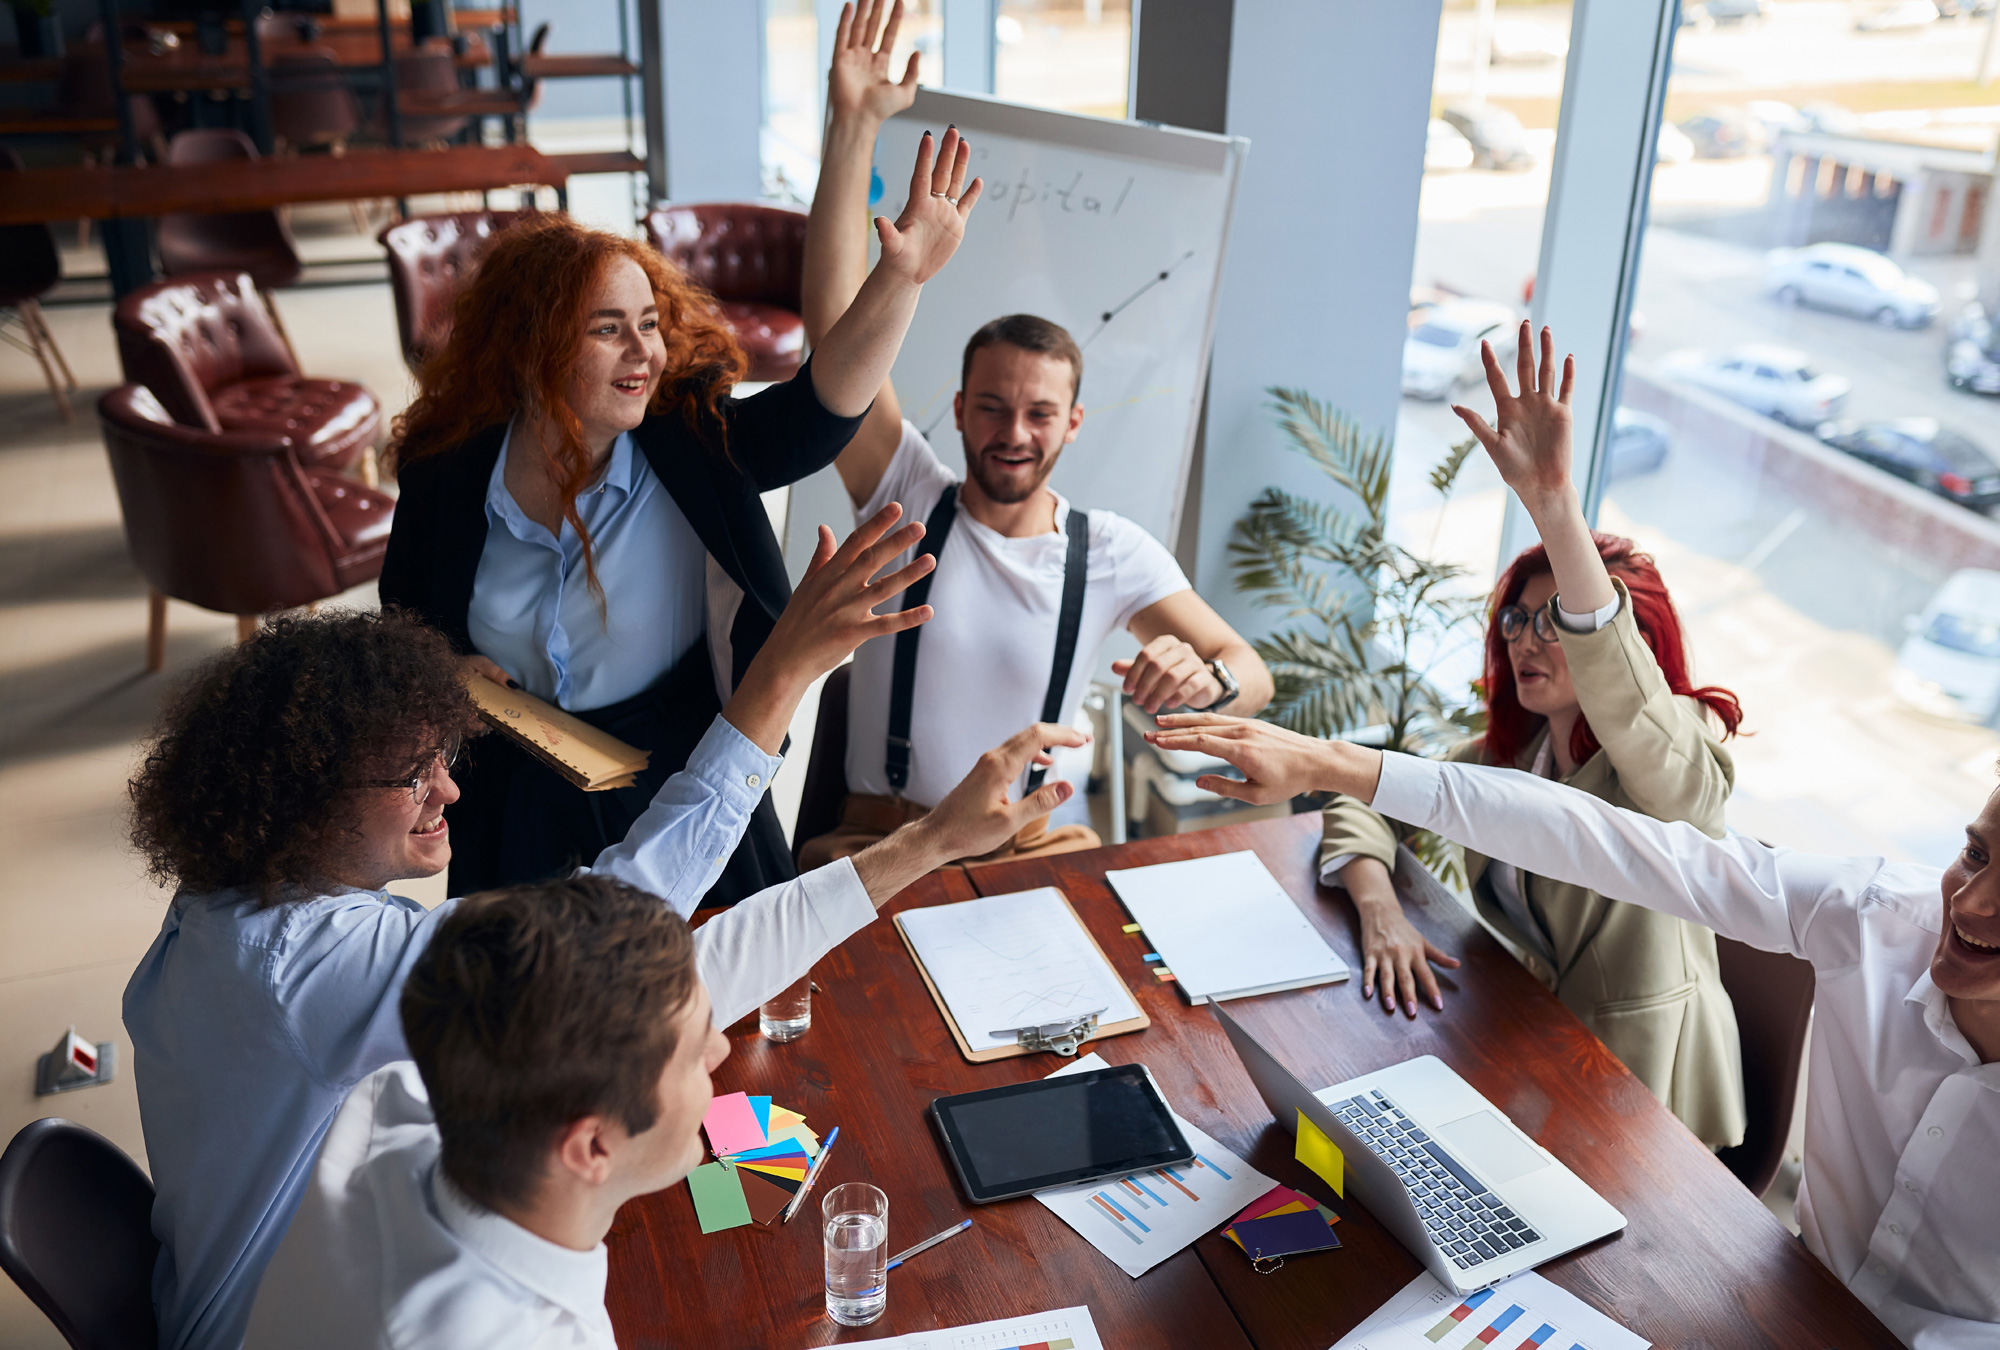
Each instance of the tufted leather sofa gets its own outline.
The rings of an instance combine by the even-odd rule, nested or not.
[[[386,251],[404,360],[414,370],[445,341],[450,331],[452,306],[459,287],[472,275],[491,236],[521,217],[522,211],[477,211],[415,217],[387,227],[376,236]]]
[[[146,668],[158,671],[164,660],[165,599],[171,597],[239,617],[239,635],[248,635],[257,615],[317,602],[378,577],[393,519],[394,501],[388,494],[302,463],[293,438],[271,430],[219,431],[190,427],[173,416],[146,386],[127,384],[104,395],[97,405],[131,553],[152,592]]]
[[[792,208],[750,203],[668,205],[648,212],[644,222],[652,245],[713,294],[751,361],[750,380],[786,380],[804,364],[805,346],[801,293],[806,212]]]
[[[374,396],[357,383],[303,377],[249,273],[210,272],[174,278],[137,289],[119,301],[113,316],[125,380],[148,387],[169,416],[185,427],[213,432],[252,432],[289,438],[305,467],[341,470],[353,467],[375,443],[382,419]]]

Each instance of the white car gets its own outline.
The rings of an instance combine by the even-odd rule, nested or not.
[[[1940,12],[1933,0],[1895,0],[1895,2],[1857,19],[1853,28],[1859,32],[1878,32],[1910,30],[1924,27],[1940,18]]]
[[[1867,317],[1886,327],[1923,328],[1939,313],[1939,291],[1930,283],[1907,275],[1894,261],[1873,250],[1842,243],[1819,243],[1800,248],[1780,248],[1767,254],[1764,292],[1784,304],[1813,306]]]
[[[1443,119],[1431,118],[1428,123],[1424,167],[1426,172],[1465,170],[1472,167],[1474,160],[1474,150],[1468,139]]]
[[[1691,352],[1671,354],[1662,365],[1663,373],[1795,427],[1810,428],[1837,416],[1845,404],[1851,383],[1842,376],[1815,373],[1803,353],[1788,349],[1751,344],[1720,355]]]
[[[2000,572],[1966,568],[1952,574],[1919,614],[1905,621],[1910,634],[1900,648],[1891,688],[1902,702],[1927,714],[1979,723],[1991,722],[2000,711]]]
[[[1659,130],[1656,152],[1656,164],[1679,164],[1688,162],[1695,157],[1696,149],[1694,142],[1687,134],[1671,123],[1663,121]]]
[[[1509,307],[1495,302],[1459,299],[1433,306],[1410,331],[1405,342],[1402,372],[1402,394],[1430,400],[1448,399],[1456,387],[1483,375],[1478,345],[1484,339],[1491,342],[1504,367],[1513,361],[1517,338],[1518,315]]]

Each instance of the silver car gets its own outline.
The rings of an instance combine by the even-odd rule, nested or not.
[[[2000,338],[1979,300],[1969,302],[1951,326],[1946,353],[1946,374],[1953,387],[1983,394],[2000,394]]]
[[[1921,328],[1929,324],[1939,312],[1939,292],[1930,283],[1906,275],[1898,265],[1881,253],[1849,244],[1821,243],[1795,249],[1777,249],[1768,254],[1763,291],[1783,304],[1811,306],[1863,316],[1887,327]]]
[[[1952,574],[1919,614],[1905,620],[1909,635],[1900,649],[1892,679],[1893,692],[1904,704],[1934,716],[1987,724],[2000,712],[2000,572],[1965,568]]]
[[[1838,415],[1845,404],[1851,385],[1845,377],[1815,372],[1803,353],[1784,348],[1749,345],[1719,355],[1696,352],[1673,353],[1662,364],[1663,374],[1709,391],[1759,413],[1800,428],[1811,428]]]

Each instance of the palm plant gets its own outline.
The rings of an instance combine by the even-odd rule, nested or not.
[[[1355,422],[1299,389],[1271,388],[1271,405],[1292,447],[1309,457],[1359,510],[1269,487],[1237,524],[1229,548],[1237,589],[1284,613],[1288,626],[1254,643],[1273,675],[1277,692],[1261,716],[1298,733],[1321,737],[1355,733],[1372,725],[1385,749],[1433,755],[1484,725],[1477,689],[1449,693],[1428,676],[1453,631],[1479,616],[1482,603],[1455,591],[1467,568],[1423,558],[1389,539],[1387,514],[1393,443],[1385,434],[1365,434]],[[1463,883],[1457,850],[1429,831],[1407,831],[1403,839],[1431,870],[1455,886]],[[1476,440],[1456,444],[1431,472],[1429,482],[1446,502]]]

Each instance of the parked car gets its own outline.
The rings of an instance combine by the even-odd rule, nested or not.
[[[1808,130],[1807,122],[1799,110],[1792,105],[1778,100],[1761,99],[1747,101],[1743,106],[1743,110],[1763,127],[1767,140],[1774,140],[1781,133]]]
[[[1771,0],[1703,0],[1702,8],[1709,23],[1720,26],[1740,24],[1746,21],[1767,18],[1771,12]]]
[[[1767,253],[1764,292],[1782,303],[1817,307],[1868,317],[1887,327],[1921,328],[1929,324],[1939,311],[1939,292],[1930,283],[1906,275],[1897,264],[1879,252],[1854,245],[1826,242],[1798,248],[1777,249]]]
[[[1851,111],[1839,105],[1825,102],[1811,102],[1799,106],[1798,114],[1803,125],[1802,130],[1814,133],[1840,135],[1859,135],[1862,129],[1860,118]]]
[[[1851,387],[1846,377],[1815,372],[1804,354],[1794,350],[1750,344],[1723,354],[1688,352],[1671,354],[1661,367],[1664,374],[1712,392],[1749,409],[1797,427],[1810,429],[1839,415]]]
[[[1861,17],[1854,22],[1856,32],[1877,32],[1904,31],[1924,27],[1940,18],[1938,6],[1931,0],[1894,0],[1896,1]]]
[[[1953,573],[1919,613],[1905,621],[1909,634],[1899,650],[1891,688],[1900,701],[1927,714],[1984,724],[2000,713],[2000,572],[1981,569],[1963,569]]]
[[[1518,117],[1505,109],[1491,106],[1453,105],[1442,110],[1442,118],[1469,141],[1478,167],[1494,169],[1523,169],[1532,167],[1536,159]]]
[[[1982,304],[1975,300],[1968,303],[1953,322],[1949,332],[1946,353],[1946,374],[1954,387],[1982,394],[2000,394],[2000,331],[1996,331]]]
[[[1551,64],[1565,59],[1569,50],[1569,39],[1565,29],[1549,24],[1539,23],[1495,24],[1489,48],[1489,65],[1526,65]]]
[[[1482,371],[1478,345],[1483,338],[1491,342],[1504,365],[1513,362],[1517,341],[1518,316],[1510,307],[1491,301],[1457,299],[1432,306],[1405,339],[1401,391],[1408,396],[1443,401],[1461,384],[1480,377]]]
[[[1615,483],[1656,471],[1661,467],[1672,445],[1672,428],[1664,419],[1620,405],[1614,410],[1611,437],[1608,445],[1605,482]]]
[[[1762,124],[1740,108],[1722,107],[1706,111],[1679,124],[1680,130],[1692,140],[1698,158],[1735,158],[1760,153],[1767,147],[1768,139]]]
[[[1696,148],[1691,138],[1683,131],[1671,123],[1663,122],[1660,127],[1656,147],[1656,163],[1677,164],[1688,162],[1696,156]]]
[[[1433,118],[1428,121],[1424,166],[1426,172],[1463,170],[1472,167],[1475,158],[1472,144],[1455,128],[1441,119]]]
[[[1892,475],[1915,484],[1966,507],[1980,510],[2000,503],[2000,461],[1965,435],[1944,427],[1935,418],[1917,417],[1875,422],[1832,421],[1821,425],[1814,432],[1822,442]]]

